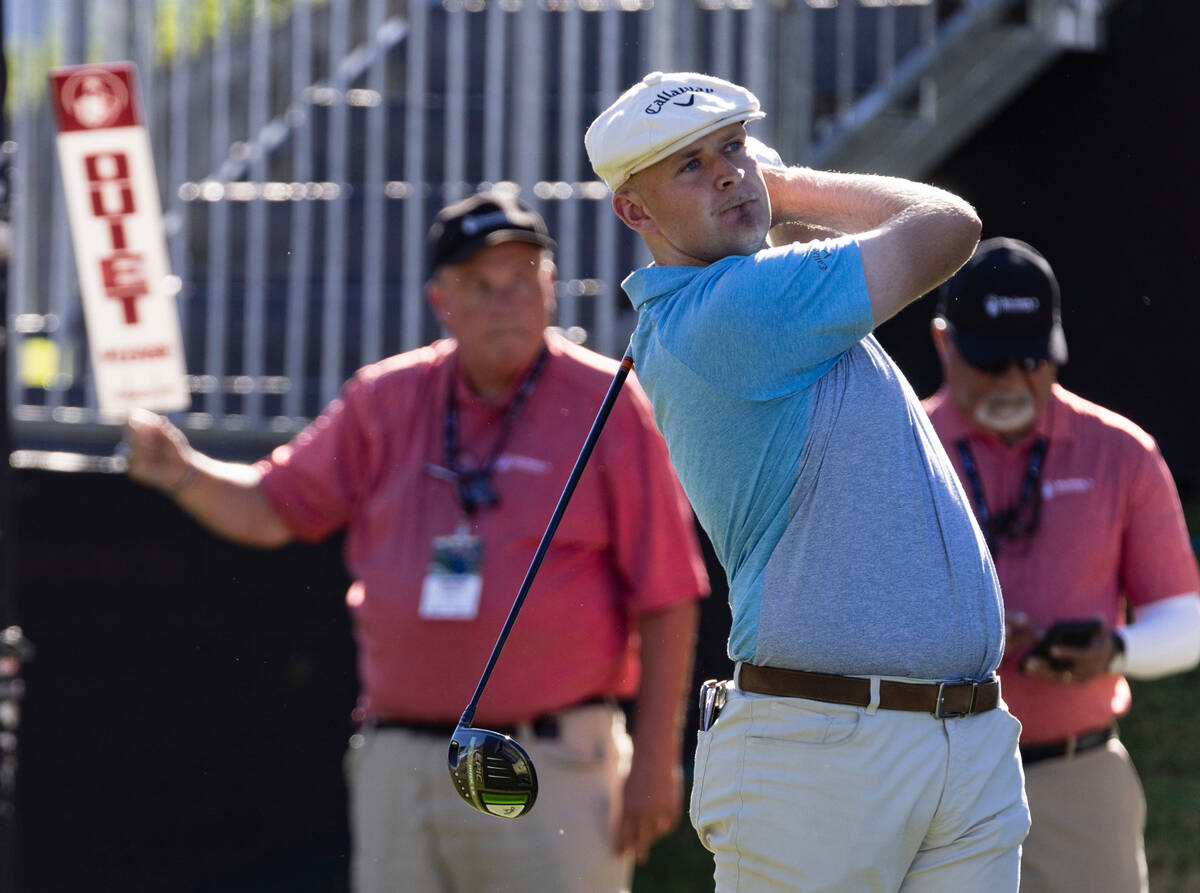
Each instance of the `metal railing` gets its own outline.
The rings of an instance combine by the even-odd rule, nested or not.
[[[755,130],[787,159],[835,167],[858,133],[878,119],[937,122],[935,68],[950,42],[1031,16],[1031,9],[1101,5],[1098,0],[857,0],[445,0],[323,0],[60,0],[16,0],[8,54],[16,62],[10,90],[11,140],[4,147],[12,181],[12,249],[9,266],[10,404],[17,444],[111,439],[111,423],[96,406],[45,87],[45,70],[54,65],[124,59],[137,61],[175,275],[193,405],[176,420],[195,435],[260,444],[280,441],[308,422],[358,366],[423,343],[440,334],[424,299],[425,231],[438,207],[484,185],[512,188],[541,210],[559,242],[559,325],[601,352],[620,355],[633,321],[618,284],[629,270],[649,260],[639,240],[618,223],[587,162],[581,137],[589,121],[626,86],[651,69],[702,70],[744,83],[758,95],[769,115]]]

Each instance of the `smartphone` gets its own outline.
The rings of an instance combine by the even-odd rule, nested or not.
[[[1071,667],[1072,661],[1051,657],[1049,653],[1050,646],[1061,645],[1076,647],[1086,647],[1103,628],[1103,622],[1096,618],[1084,618],[1080,619],[1068,619],[1055,622],[1030,652],[1028,656],[1045,658],[1054,670],[1065,670]]]

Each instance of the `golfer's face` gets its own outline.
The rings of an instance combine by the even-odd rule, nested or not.
[[[635,182],[635,192],[675,257],[671,262],[678,265],[706,265],[729,255],[748,255],[763,247],[771,218],[770,204],[762,174],[745,148],[746,133],[742,124],[737,123],[700,138],[674,154],[639,173]]]

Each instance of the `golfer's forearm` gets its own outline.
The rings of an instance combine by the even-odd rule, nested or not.
[[[862,233],[876,228],[903,213],[915,209],[927,214],[947,213],[973,216],[974,212],[966,202],[952,194],[933,186],[894,177],[821,171],[800,167],[763,170],[772,202],[772,225],[801,224],[852,234]]]
[[[677,761],[680,756],[685,699],[691,678],[698,618],[698,608],[695,601],[688,600],[662,610],[642,615],[639,621],[641,670],[641,683],[633,715],[635,751],[647,757],[653,753]]]
[[[217,535],[243,545],[264,548],[276,548],[292,540],[292,535],[275,512],[260,485],[260,475],[252,466],[218,461],[194,452],[190,458],[191,469],[184,483],[170,494],[178,505],[202,525]]]

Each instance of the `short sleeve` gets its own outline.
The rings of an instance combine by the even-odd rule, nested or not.
[[[757,400],[772,399],[812,384],[838,357],[872,331],[874,323],[857,243],[848,238],[769,248],[747,257],[727,258],[710,266],[695,279],[686,301],[674,302],[668,318],[658,321],[657,334],[664,348],[684,361],[694,373],[735,396]]]
[[[1122,539],[1121,573],[1123,589],[1132,605],[1142,605],[1184,593],[1200,591],[1200,578],[1177,491],[1170,472],[1157,446],[1152,444],[1141,452],[1137,469],[1132,479],[1126,507],[1126,523]]]
[[[363,410],[364,382],[356,378],[346,384],[340,397],[332,402],[308,427],[287,444],[278,447],[256,465],[262,476],[262,486],[275,511],[294,534],[304,541],[317,542],[348,523],[365,485],[369,463],[371,437],[363,422],[370,417]]]

